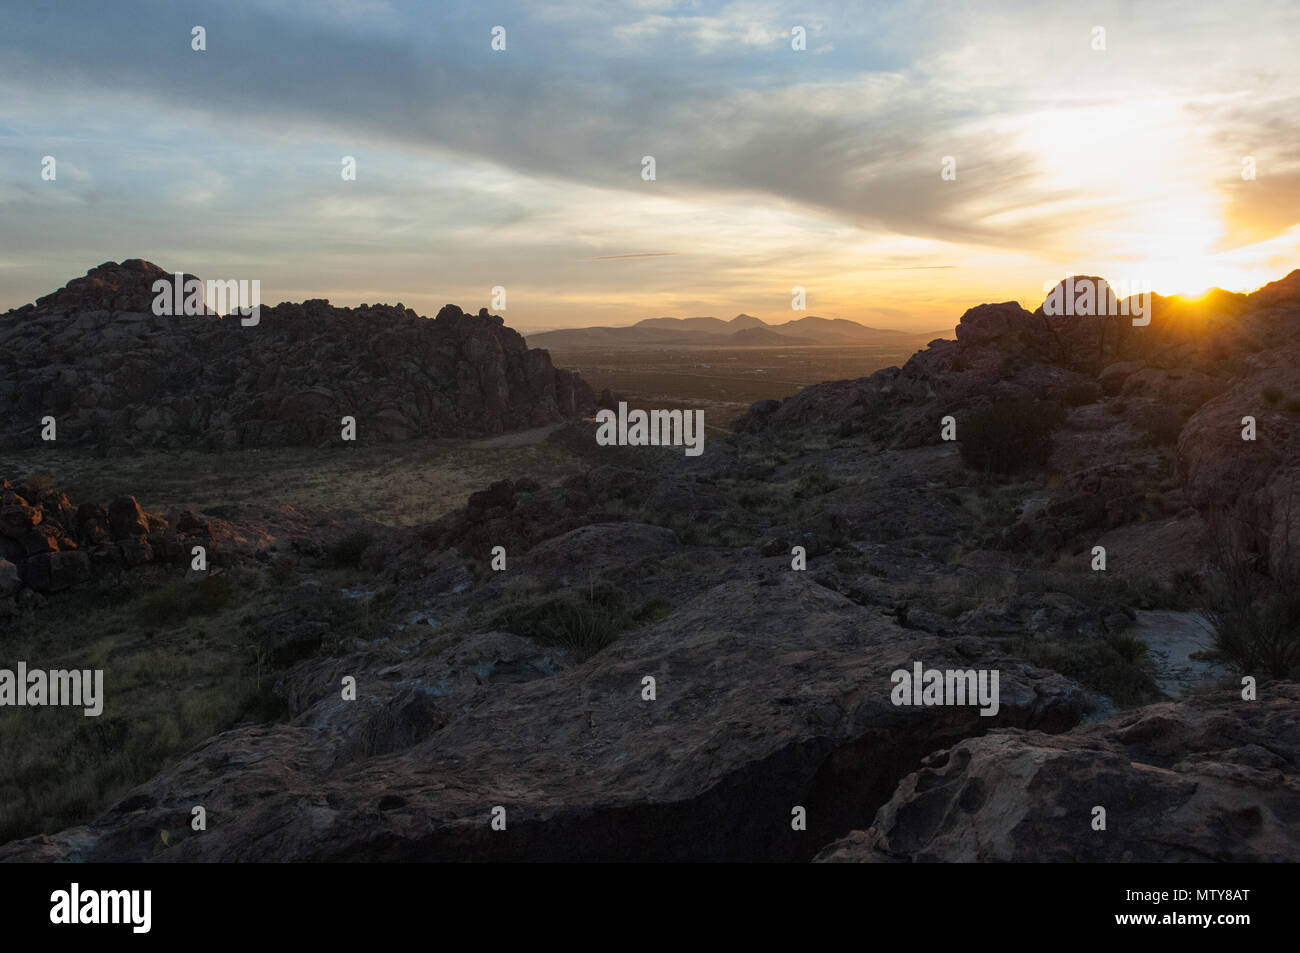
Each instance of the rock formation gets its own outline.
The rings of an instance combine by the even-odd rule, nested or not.
[[[591,390],[575,373],[554,368],[546,351],[529,349],[521,336],[485,310],[472,316],[449,304],[431,321],[398,304],[335,309],[322,299],[261,308],[258,324],[245,327],[238,318],[215,315],[157,316],[152,311],[154,281],[173,277],[148,261],[134,260],[103,264],[54,293],[0,317],[0,401],[9,411],[0,420],[0,443],[15,447],[40,444],[42,417],[54,416],[60,443],[101,447],[227,449],[337,441],[343,416],[354,416],[358,441],[482,435],[557,422],[593,405]]]
[[[1300,847],[1300,685],[1276,684],[1255,704],[1246,704],[1233,692],[1156,705],[1119,715],[1104,723],[1065,734],[997,730],[928,756],[919,770],[907,776],[867,830],[851,833],[823,850],[816,859],[825,862],[1190,862],[1293,861]],[[1105,830],[1094,829],[1093,818],[1096,807],[1105,809]]]

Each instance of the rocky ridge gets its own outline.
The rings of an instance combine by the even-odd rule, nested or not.
[[[447,304],[432,321],[399,304],[336,308],[323,299],[262,307],[256,326],[218,315],[155,316],[153,282],[173,276],[150,262],[133,259],[102,264],[58,291],[0,317],[0,403],[11,410],[0,421],[0,445],[19,447],[40,444],[42,417],[54,416],[60,443],[103,447],[230,449],[337,441],[343,415],[356,417],[358,441],[477,436],[551,423],[577,415],[594,404],[592,392],[576,373],[554,368],[546,351],[528,348],[522,337],[484,309],[474,316]]]

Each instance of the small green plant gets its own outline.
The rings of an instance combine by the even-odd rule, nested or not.
[[[569,649],[581,662],[614,642],[622,631],[634,624],[635,619],[625,611],[622,591],[612,586],[592,584],[582,595],[555,595],[521,601],[506,606],[491,617],[490,626],[532,638],[545,645],[553,645]]]
[[[1105,637],[1106,644],[1128,665],[1136,665],[1140,663],[1146,658],[1148,651],[1148,646],[1142,641],[1122,633],[1110,632]]]

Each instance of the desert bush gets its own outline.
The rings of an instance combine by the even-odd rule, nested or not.
[[[1182,409],[1160,405],[1152,405],[1141,417],[1138,422],[1138,428],[1145,434],[1153,446],[1166,446],[1175,444],[1186,421],[1186,416]]]
[[[136,608],[137,621],[146,626],[159,626],[178,625],[194,615],[214,615],[232,602],[236,588],[228,575],[208,576],[197,583],[174,580],[143,596]]]
[[[284,556],[272,558],[268,568],[268,575],[272,583],[279,587],[287,586],[296,576],[296,568],[293,560]]]
[[[1269,385],[1263,388],[1262,395],[1265,401],[1273,406],[1283,399],[1284,395],[1282,391],[1276,386]]]
[[[337,541],[326,550],[324,562],[329,568],[353,568],[359,565],[363,554],[373,541],[373,535],[368,532],[359,530],[348,534]]]
[[[1257,585],[1246,589],[1230,589],[1209,613],[1215,632],[1215,644],[1218,651],[1244,673],[1286,678],[1300,670],[1300,591],[1268,585]]]
[[[1051,451],[1053,434],[1065,414],[1056,402],[1026,398],[998,402],[968,415],[958,423],[958,437],[963,461],[972,468],[986,472],[1004,474],[1045,463]]]
[[[26,480],[26,490],[29,500],[36,500],[53,490],[53,478],[50,473],[42,471],[30,473]]]
[[[1152,679],[1146,644],[1127,636],[1111,634],[1103,638],[1027,639],[1020,643],[1018,654],[1034,665],[1054,670],[1110,698],[1119,705],[1134,706],[1149,703],[1161,698],[1161,692]]]
[[[1208,614],[1215,633],[1215,644],[1220,654],[1243,673],[1284,678],[1300,673],[1300,559],[1288,547],[1274,561],[1252,550],[1252,541],[1270,536],[1232,514],[1220,514],[1211,521],[1211,536],[1218,576],[1212,590]],[[1288,506],[1281,538],[1290,539],[1290,510]]]
[[[668,617],[672,610],[672,605],[664,599],[654,599],[646,602],[633,613],[633,620],[638,624],[654,624]]]
[[[794,493],[796,499],[807,499],[825,494],[837,488],[838,484],[829,474],[824,466],[817,464],[808,464],[801,468]]]
[[[1081,381],[1065,387],[1060,393],[1060,402],[1067,407],[1075,407],[1093,403],[1101,399],[1103,395],[1100,385],[1094,381]]]
[[[581,662],[614,642],[623,630],[632,625],[633,619],[626,611],[622,592],[613,586],[593,585],[580,595],[554,595],[520,601],[507,605],[491,617],[489,626],[532,638],[544,645],[552,645],[569,649]]]

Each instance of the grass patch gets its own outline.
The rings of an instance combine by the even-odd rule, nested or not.
[[[561,647],[572,652],[579,661],[584,661],[615,642],[624,631],[635,626],[656,623],[667,617],[673,607],[664,600],[650,600],[633,611],[628,609],[622,590],[604,583],[590,585],[586,591],[550,594],[522,593],[490,617],[487,626],[532,638],[544,645]]]
[[[1065,574],[1053,587],[1089,606],[1119,605],[1137,609],[1183,611],[1200,608],[1206,599],[1193,573],[1179,572],[1170,583],[1148,576],[1133,577],[1103,572]]]
[[[42,610],[31,625],[5,637],[8,656],[26,659],[32,668],[104,669],[104,709],[99,717],[86,717],[79,708],[11,708],[0,719],[0,842],[85,823],[135,787],[214,734],[244,720],[266,721],[283,717],[285,704],[259,683],[247,640],[235,619],[233,588],[229,576],[216,576],[195,584],[170,583],[143,597],[110,601],[93,590],[64,594]],[[202,615],[204,635],[141,632],[140,617],[171,622]]]
[[[1017,647],[1017,654],[1033,664],[1056,671],[1094,691],[1104,694],[1120,705],[1135,706],[1151,703],[1163,697],[1153,680],[1146,644],[1123,634],[1110,634],[1103,638],[1022,639]]]
[[[507,606],[491,616],[490,626],[531,638],[544,645],[552,645],[569,650],[582,662],[614,642],[631,621],[625,611],[621,591],[611,586],[592,586],[584,596],[554,595],[523,600]]]
[[[214,615],[228,606],[234,598],[236,587],[228,574],[207,577],[199,582],[187,582],[179,579],[170,581],[142,597],[136,607],[136,619],[141,625],[149,627],[169,627],[182,624],[193,615]]]

